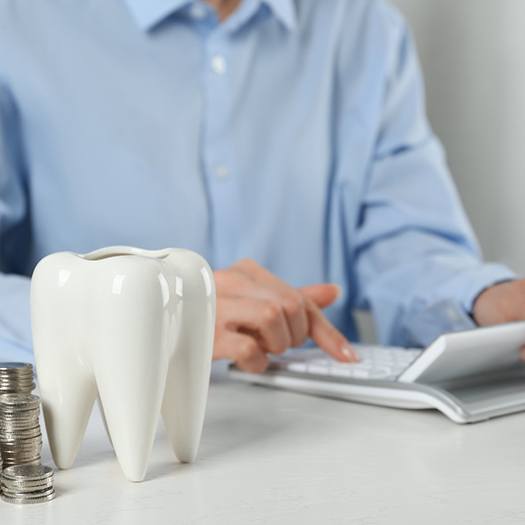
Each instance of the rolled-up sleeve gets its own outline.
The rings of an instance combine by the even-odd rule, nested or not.
[[[23,225],[27,218],[27,193],[25,189],[19,123],[15,106],[9,92],[0,80],[0,271],[0,361],[17,360],[32,361],[29,299],[30,279],[13,271],[16,261],[21,255],[19,251]]]
[[[356,237],[355,266],[359,285],[358,306],[372,310],[375,318],[378,336],[383,343],[407,345],[426,345],[441,333],[474,327],[470,314],[476,296],[485,288],[497,282],[515,278],[514,274],[503,265],[483,263],[478,245],[450,176],[443,150],[428,124],[425,113],[424,90],[417,57],[411,37],[400,17],[392,13],[393,34],[392,59],[384,99],[383,116],[361,209]]]

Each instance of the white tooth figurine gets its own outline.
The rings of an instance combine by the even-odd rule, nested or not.
[[[82,255],[66,252],[51,254],[40,261],[33,274],[31,296],[33,340],[38,380],[50,446],[56,466],[63,469],[72,467],[94,402],[98,394],[116,456],[126,477],[133,482],[144,479],[160,413],[163,418],[175,455],[181,462],[194,461],[199,446],[208,392],[215,322],[215,290],[213,274],[205,260],[194,252],[180,249],[168,249],[153,251],[118,246],[106,248]]]

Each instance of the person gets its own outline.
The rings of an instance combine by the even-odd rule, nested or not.
[[[448,172],[444,153],[425,116],[423,85],[413,41],[402,17],[384,0],[105,0],[100,2],[7,0],[0,2],[0,356],[4,359],[31,360],[29,296],[31,270],[47,253],[65,250],[84,252],[106,245],[127,244],[150,248],[173,246],[193,249],[207,258],[215,271],[218,307],[214,357],[232,359],[244,370],[258,372],[267,368],[269,355],[311,340],[335,358],[347,362],[358,359],[349,341],[359,339],[351,312],[358,308],[373,312],[380,342],[399,345],[426,345],[439,333],[525,318],[525,283],[503,265],[485,263]]]

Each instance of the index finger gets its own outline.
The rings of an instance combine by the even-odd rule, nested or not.
[[[306,298],[306,307],[309,323],[310,331],[309,335],[321,349],[339,361],[344,362],[356,362],[360,360],[352,346],[343,334],[333,326],[320,309],[310,300]]]

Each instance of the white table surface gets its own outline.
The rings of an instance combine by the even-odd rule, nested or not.
[[[175,463],[162,429],[155,444],[146,482],[133,484],[125,480],[115,459],[96,408],[74,469],[56,472],[57,499],[50,503],[32,506],[16,506],[0,502],[0,521],[1,525],[214,524],[351,524],[365,525],[388,524],[450,524],[503,525],[525,523],[525,413],[470,426],[458,426],[435,412],[415,412],[366,406],[306,396],[235,383],[220,378],[212,384],[199,460],[191,466]],[[44,461],[50,462],[47,446]]]

